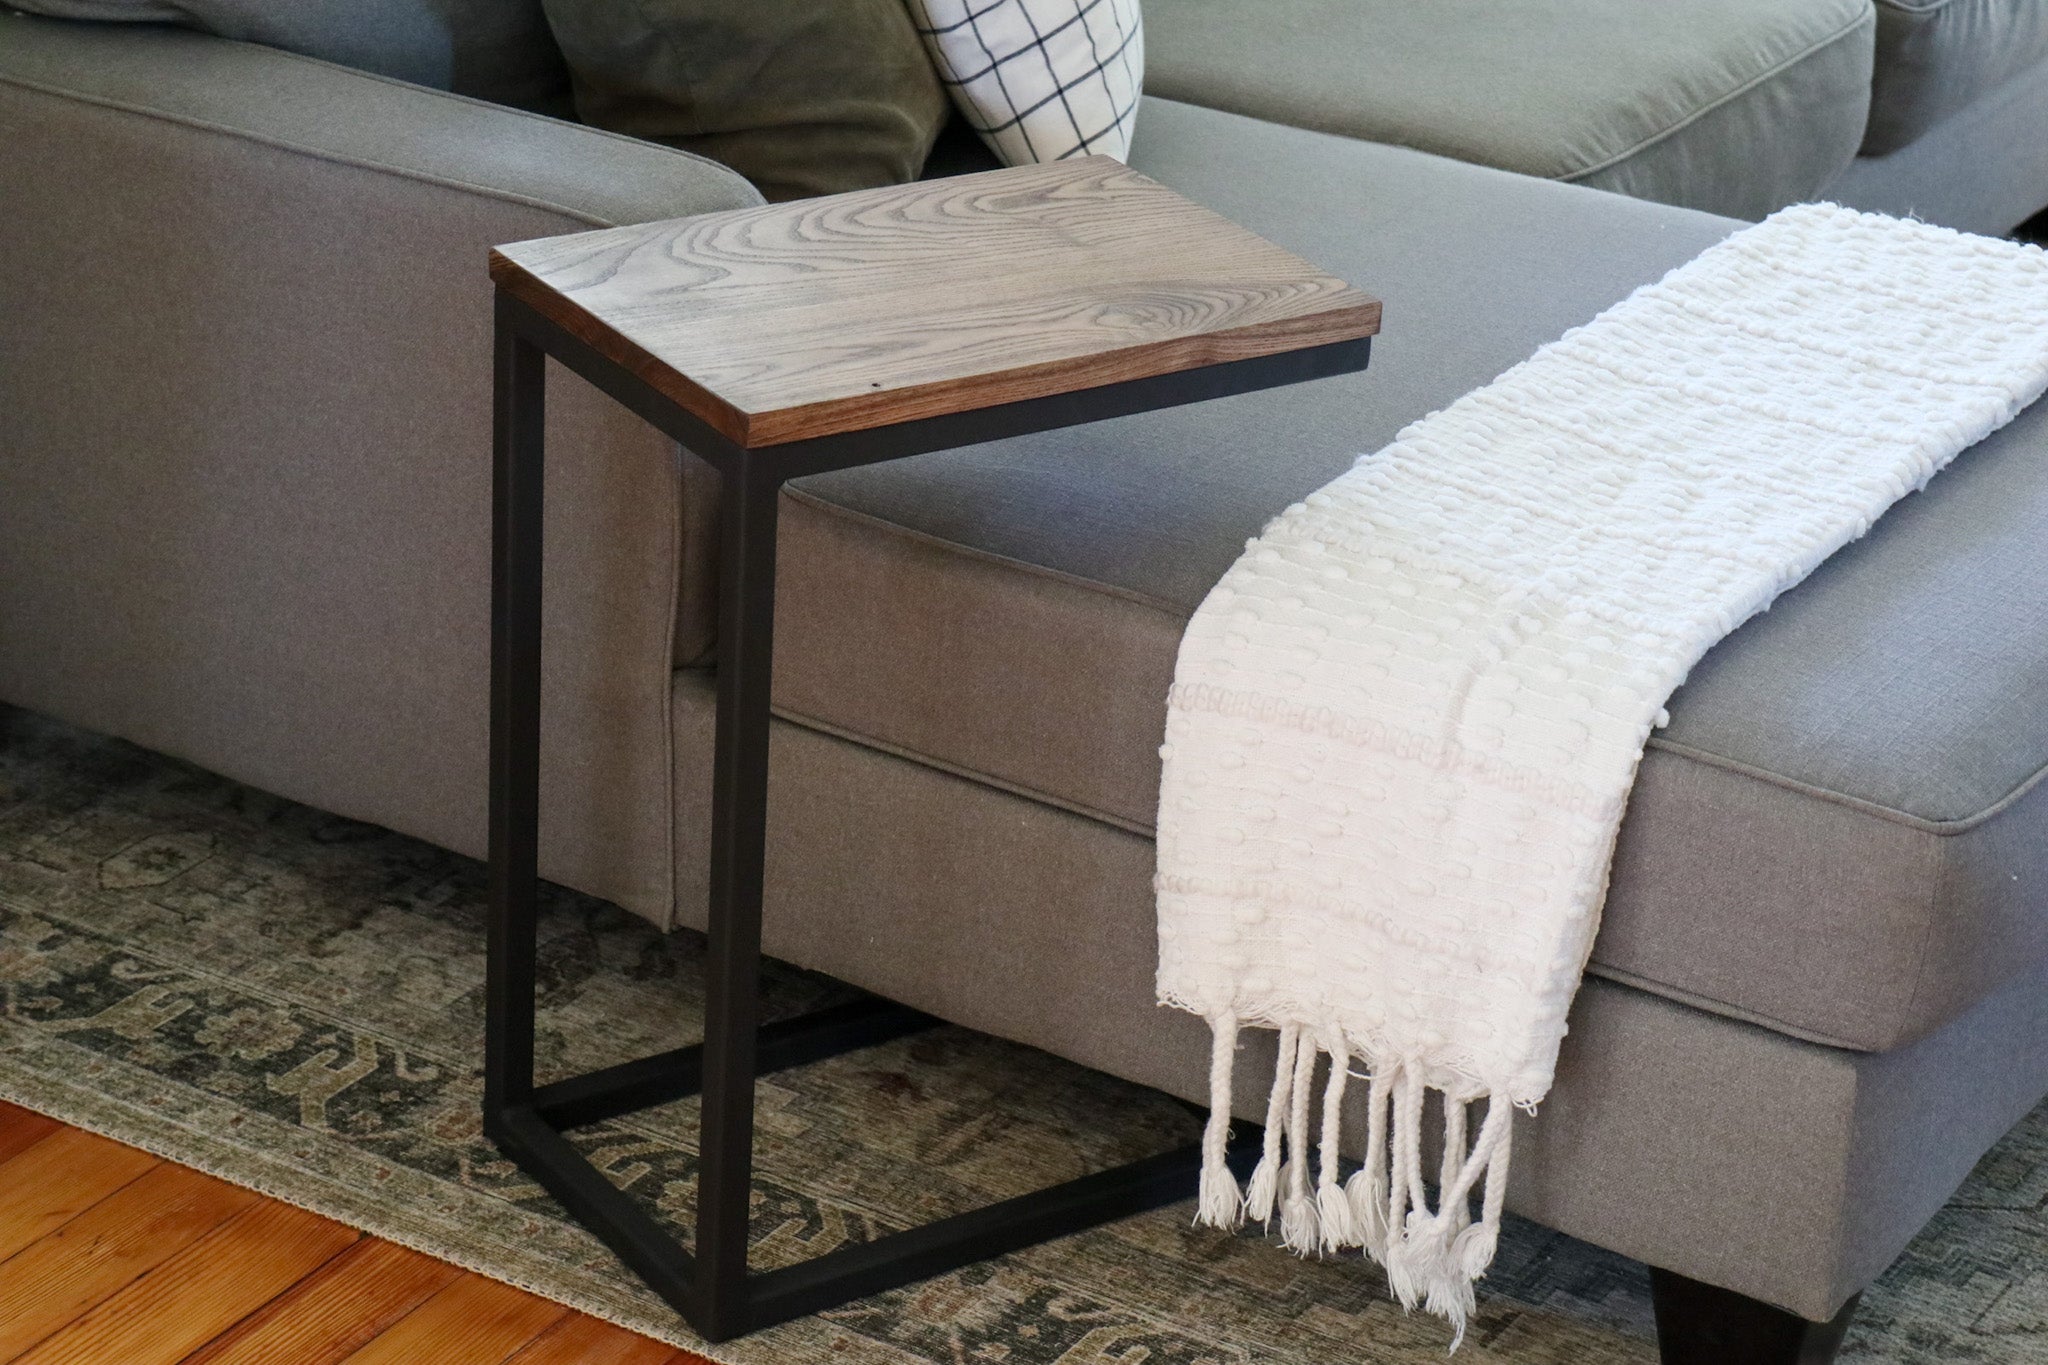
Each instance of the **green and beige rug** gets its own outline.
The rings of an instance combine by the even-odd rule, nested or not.
[[[691,1348],[706,1349],[479,1133],[484,874],[477,863],[384,831],[321,814],[133,747],[0,707],[0,1095]],[[1336,1365],[1440,1361],[1448,1341],[1442,1323],[1391,1305],[1378,1272],[1353,1260],[1302,1261],[1263,1241],[1191,1229],[1185,1206],[1128,1221],[704,1351],[733,1365]],[[1186,1141],[1194,1123],[1177,1104],[1029,1050],[951,1029],[771,1077],[761,1087],[755,1263],[785,1261]],[[2013,1132],[1865,1301],[1844,1359],[1861,1362],[2037,1362],[2048,1358],[2048,1107]],[[694,1037],[700,1004],[699,938],[667,936],[602,903],[559,892],[546,909],[541,957],[543,1071],[584,1070]],[[1519,1221],[1505,1238],[1460,1359],[1475,1365],[1614,1365],[1655,1360],[1645,1275],[1635,1264]],[[688,1225],[693,1182],[692,1105],[685,1103],[575,1135],[595,1163],[667,1218]],[[773,1013],[797,1012],[840,993],[834,983],[782,969],[767,984]]]

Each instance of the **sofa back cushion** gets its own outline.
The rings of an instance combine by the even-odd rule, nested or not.
[[[172,23],[231,39],[264,45],[407,81],[512,106],[561,115],[569,110],[567,70],[538,0],[4,0],[15,8],[52,17],[80,20]]]
[[[1865,155],[1881,155],[1908,145],[1944,119],[2036,64],[2048,61],[2048,4],[2040,0],[1877,0],[1876,58],[1871,115],[1862,149]]]
[[[1823,192],[1854,158],[1869,112],[1874,20],[1869,0],[1425,0],[1145,0],[1146,94],[1374,142],[1402,145],[1467,161],[1750,219]]]

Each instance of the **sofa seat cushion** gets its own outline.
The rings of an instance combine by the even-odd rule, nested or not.
[[[1352,137],[1401,145],[1547,178],[1573,180],[1645,198],[1751,219],[1815,194],[1850,162],[1863,135],[1870,94],[1873,25],[1868,0],[1691,0],[1683,4],[1645,4],[1638,0],[1280,0],[1147,0],[1147,93]]]
[[[1354,458],[1725,235],[1730,221],[1155,99],[1141,112],[1134,165],[1385,299],[1386,328],[1367,373],[800,481],[784,500],[776,704],[784,716],[1142,833],[1151,830],[1166,693],[1185,619],[1267,518],[1344,470]],[[1622,835],[1596,973],[1829,1044],[1882,1050],[1928,1032],[2048,950],[2048,792],[2031,784],[2048,758],[2048,600],[2034,582],[2048,534],[2048,404],[1980,446],[1701,663],[1646,757]]]
[[[2032,66],[2048,60],[2048,6],[2037,0],[1877,0],[1876,52],[1871,111],[1862,151],[1877,156],[1906,146],[1946,118]]]

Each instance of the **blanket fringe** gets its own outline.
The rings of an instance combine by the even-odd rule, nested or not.
[[[1286,1135],[1288,1161],[1282,1172],[1286,1189],[1281,1221],[1281,1242],[1302,1256],[1318,1252],[1321,1242],[1316,1207],[1309,1195],[1308,1114],[1318,1055],[1317,1043],[1304,1028],[1297,1033]],[[1289,1064],[1283,1052],[1280,1064]]]
[[[1303,1256],[1359,1248],[1385,1268],[1392,1291],[1406,1309],[1421,1306],[1451,1323],[1455,1351],[1475,1305],[1475,1282],[1485,1274],[1496,1253],[1508,1174],[1514,1105],[1480,1094],[1442,1095],[1444,1142],[1433,1209],[1422,1177],[1422,1128],[1427,1087],[1418,1067],[1359,1053],[1340,1036],[1290,1024],[1279,1030],[1274,1086],[1269,1096],[1262,1154],[1247,1187],[1241,1191],[1226,1162],[1234,1063],[1241,1021],[1228,1013],[1212,1017],[1211,1098],[1196,1223],[1228,1230],[1280,1216],[1282,1243]],[[1337,1172],[1344,1102],[1354,1057],[1364,1063],[1367,1088],[1366,1163],[1340,1185]],[[1327,1056],[1315,1145],[1315,1189],[1311,1196],[1309,1122],[1319,1064]],[[1487,1101],[1476,1132],[1471,1132],[1471,1104]]]
[[[1231,1107],[1228,1098],[1233,1092],[1233,1067],[1239,1026],[1234,1016],[1224,1015],[1212,1021],[1213,1036],[1210,1081],[1211,1104],[1203,1136],[1203,1162],[1199,1184],[1197,1224],[1234,1229],[1242,1220],[1243,1193],[1226,1165]],[[1213,1097],[1220,1094],[1227,1098],[1223,1104],[1213,1103]]]

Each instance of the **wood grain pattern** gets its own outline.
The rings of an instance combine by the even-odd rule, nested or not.
[[[58,1130],[61,1126],[56,1121],[5,1102],[0,1102],[0,1164],[8,1161],[25,1149]]]
[[[37,1143],[0,1166],[0,1258],[9,1257],[61,1227],[109,1195],[155,1168],[159,1160],[139,1150],[67,1127]]]
[[[562,1320],[509,1360],[506,1365],[683,1365],[694,1358],[671,1347],[590,1316],[576,1314]]]
[[[1379,331],[1379,301],[1111,159],[1094,157],[509,245],[491,253],[497,283],[743,446],[761,447],[1369,336]]]
[[[321,1269],[192,1355],[185,1365],[334,1365],[394,1324],[463,1274],[455,1267],[379,1239],[365,1238],[342,1252]]]
[[[427,1361],[440,1365],[684,1365],[710,1365],[701,1358],[313,1215],[0,1102],[0,1144],[16,1134],[12,1156],[0,1160],[0,1365],[327,1365]]]
[[[460,1278],[357,1352],[345,1357],[346,1365],[410,1365],[430,1361],[438,1365],[500,1365],[567,1314],[567,1308],[503,1284],[475,1277]]]
[[[18,1365],[172,1365],[304,1278],[361,1237],[352,1229],[286,1204],[266,1201],[256,1203],[40,1343],[18,1359]]]
[[[10,1361],[255,1202],[255,1196],[193,1171],[160,1164],[8,1260],[6,1282],[0,1285],[0,1361]]]

